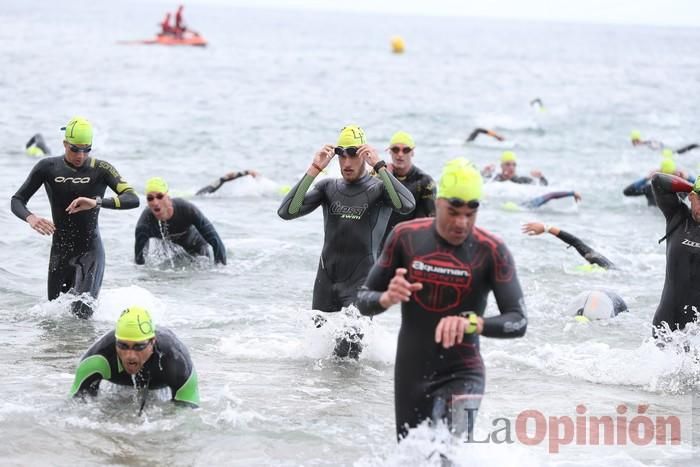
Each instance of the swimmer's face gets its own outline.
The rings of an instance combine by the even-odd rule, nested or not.
[[[365,174],[365,160],[359,155],[358,151],[354,157],[347,154],[347,152],[342,155],[338,155],[339,163],[343,179],[348,182],[353,182],[357,180]]]
[[[700,194],[693,191],[689,194],[689,198],[691,209],[691,214],[694,221],[700,223]]]
[[[455,206],[445,199],[441,198],[436,200],[436,228],[439,235],[449,243],[453,245],[461,245],[471,233],[477,217],[478,209],[471,208],[466,204],[459,207]]]
[[[76,167],[81,167],[87,158],[91,149],[91,145],[87,144],[72,144],[64,140],[65,156],[66,160],[71,164]]]
[[[149,192],[147,195],[147,199],[148,207],[156,218],[161,221],[168,220],[172,207],[172,200],[167,193]]]
[[[392,163],[394,167],[394,173],[400,176],[404,175],[412,168],[412,158],[414,154],[413,149],[402,143],[393,144],[389,149],[390,153],[391,153]]]
[[[137,374],[152,355],[156,339],[154,338],[149,340],[140,342],[124,341],[117,340],[116,345],[117,354],[126,372],[131,375]]]
[[[515,176],[515,172],[517,164],[515,161],[509,161],[505,162],[502,162],[501,165],[502,176],[505,178],[511,178]]]

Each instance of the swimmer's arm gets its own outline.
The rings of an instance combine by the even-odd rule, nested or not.
[[[483,330],[481,334],[486,337],[507,338],[521,337],[526,333],[527,323],[523,293],[518,279],[513,258],[505,244],[501,243],[492,252],[493,263],[491,276],[493,291],[501,315],[484,318]]]
[[[556,192],[551,192],[527,201],[524,205],[528,207],[535,208],[540,206],[554,199],[558,199],[568,197],[574,197],[577,201],[580,200],[580,196],[577,192],[571,191],[560,191]]]
[[[677,193],[688,193],[692,191],[693,185],[682,178],[672,175],[660,173],[656,173],[652,178],[651,183],[652,189],[658,206],[668,221],[675,215],[680,208],[685,207],[685,204],[679,198]]]
[[[197,374],[193,366],[188,378],[183,383],[171,388],[173,396],[173,400],[177,405],[188,406],[194,408],[199,407],[200,399],[199,394]]]
[[[138,207],[140,203],[139,199],[133,188],[122,178],[114,167],[104,161],[99,161],[100,166],[103,168],[107,185],[119,196],[110,198],[103,198],[101,208],[112,209],[132,209]]]
[[[150,232],[149,219],[150,211],[147,207],[142,213],[137,223],[135,230],[135,255],[134,260],[136,264],[141,265],[145,264],[144,254],[144,250],[148,242],[149,238],[151,238]]]
[[[416,206],[416,201],[412,193],[388,171],[386,167],[382,167],[376,172],[382,182],[385,190],[384,191],[385,201],[391,206],[393,210],[402,214],[407,214],[412,212]]]
[[[680,148],[674,151],[677,152],[675,153],[681,154],[694,149],[700,147],[700,145],[693,143]]]
[[[221,239],[213,225],[196,207],[192,206],[193,210],[192,215],[192,223],[206,241],[212,246],[214,254],[215,263],[220,264],[226,264],[226,249]]]
[[[23,184],[12,197],[11,202],[11,210],[17,217],[25,221],[32,214],[26,206],[29,200],[43,184],[45,177],[45,173],[44,168],[47,164],[46,160],[42,160],[35,165]]]
[[[401,266],[400,259],[402,255],[401,251],[401,246],[396,229],[394,229],[387,238],[380,257],[372,267],[363,285],[358,292],[355,305],[363,315],[372,316],[384,312],[390,305],[384,306],[382,303],[382,296],[389,287],[392,279],[395,275],[395,271]]]
[[[629,185],[622,191],[625,196],[640,196],[644,195],[644,188],[647,184],[649,180],[646,176],[645,178],[640,179]]]
[[[77,369],[73,384],[70,391],[70,397],[80,397],[85,395],[96,396],[98,392],[99,386],[101,380],[111,378],[111,368],[107,359],[102,354],[94,354],[92,355],[86,355],[81,361]]]
[[[288,220],[300,217],[310,213],[320,206],[325,198],[323,190],[328,182],[328,180],[323,180],[316,184],[312,190],[308,191],[315,177],[319,172],[315,175],[311,175],[307,172],[302,178],[286,195],[278,211],[278,215],[283,219]]]
[[[580,255],[590,263],[592,264],[596,264],[606,269],[613,267],[613,263],[590,247],[577,237],[552,225],[549,229],[549,233],[557,237],[569,245],[574,247]]]
[[[503,141],[505,138],[493,131],[481,128],[475,128],[472,132],[468,137],[466,141],[470,142],[476,139],[478,135],[483,134],[493,137],[499,141]]]
[[[213,182],[197,191],[195,195],[198,196],[204,194],[208,194],[216,192],[225,182],[232,181],[238,178],[249,175],[256,177],[260,174],[253,170],[245,170],[243,171],[235,172],[231,172],[226,174]]]

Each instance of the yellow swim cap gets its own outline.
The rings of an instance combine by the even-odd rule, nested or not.
[[[642,139],[642,136],[640,131],[638,130],[633,130],[630,135],[630,139],[633,141],[637,141]]]
[[[400,131],[395,133],[392,137],[390,141],[390,146],[397,144],[403,144],[413,149],[415,145],[414,141],[410,134]]]
[[[699,194],[700,194],[700,176],[698,176],[694,184],[693,191]]]
[[[672,149],[668,148],[664,148],[662,151],[662,157],[667,158],[671,158],[674,156],[674,152]]]
[[[44,151],[40,148],[34,145],[30,146],[31,147],[26,148],[26,151],[27,155],[37,157],[43,156],[45,155]]]
[[[581,323],[588,324],[590,323],[590,319],[585,316],[581,315],[578,315],[574,317],[574,319],[575,321]]]
[[[500,160],[501,163],[508,162],[517,162],[516,154],[512,151],[506,151],[502,153]]]
[[[662,173],[669,174],[674,174],[676,170],[676,164],[675,162],[672,158],[664,157],[661,162],[660,166],[660,170]]]
[[[158,193],[167,193],[169,189],[167,182],[163,178],[159,177],[154,177],[147,180],[145,187],[145,194],[153,192]]]
[[[123,311],[116,323],[115,334],[116,339],[125,341],[138,342],[148,340],[155,337],[155,326],[149,313],[146,309],[138,306],[131,306]]]
[[[356,125],[348,125],[342,129],[337,142],[337,146],[344,147],[358,147],[366,143],[365,134],[363,129]]]
[[[455,198],[465,202],[481,200],[482,195],[483,181],[481,175],[471,162],[464,158],[457,158],[446,163],[438,184],[437,197],[450,199]]]
[[[65,130],[65,134],[64,138],[68,143],[77,145],[79,144],[92,145],[93,131],[92,126],[89,121],[82,117],[74,117],[60,130]]]

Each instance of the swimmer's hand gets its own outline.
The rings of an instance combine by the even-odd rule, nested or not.
[[[447,349],[455,345],[463,342],[465,331],[469,326],[469,321],[467,318],[460,316],[448,316],[441,319],[436,328],[435,333],[435,343],[442,343],[443,348]],[[482,317],[477,317],[477,327],[476,334],[482,334],[484,322]]]
[[[247,170],[246,169],[247,174],[253,177],[254,178],[256,178],[260,176],[260,173],[254,170],[249,170],[251,169]]]
[[[367,164],[373,167],[381,160],[376,150],[372,147],[366,144],[364,144],[358,147],[358,152],[359,156],[363,158]]]
[[[53,223],[47,219],[39,217],[31,213],[25,220],[28,222],[31,228],[43,235],[52,235],[55,231],[55,227]]]
[[[532,236],[541,234],[545,232],[545,227],[543,223],[535,222],[531,222],[523,225],[522,228],[522,233]]]
[[[93,209],[96,207],[97,203],[95,199],[84,197],[79,197],[74,200],[71,203],[65,210],[70,214],[72,214],[83,211]]]
[[[379,301],[381,306],[386,309],[393,305],[402,302],[408,302],[412,293],[422,289],[422,282],[411,283],[404,277],[408,270],[404,268],[397,268],[394,276],[390,281],[388,289],[384,292],[382,294]]]
[[[531,176],[538,179],[543,178],[543,175],[541,171],[537,170],[532,170],[530,173]]]
[[[330,144],[325,144],[314,156],[311,166],[307,171],[307,174],[314,177],[316,176],[328,166],[335,155],[335,146]]]
[[[574,198],[577,203],[581,201],[582,199],[580,193],[576,192],[574,192]]]

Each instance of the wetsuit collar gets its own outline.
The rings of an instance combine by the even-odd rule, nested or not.
[[[400,176],[398,175],[394,172],[393,174],[399,181],[403,181],[410,177],[415,173],[416,169],[415,165],[413,163],[410,168],[405,175]]]
[[[370,177],[370,175],[365,169],[365,173],[362,176],[355,180],[351,182],[349,182],[343,178],[341,179],[347,184],[358,184],[363,182],[367,180],[366,179]]]
[[[70,168],[77,171],[84,167],[88,166],[89,167],[91,163],[91,158],[89,157],[86,158],[81,166],[76,166],[69,162],[64,153],[63,160],[64,164]]]

